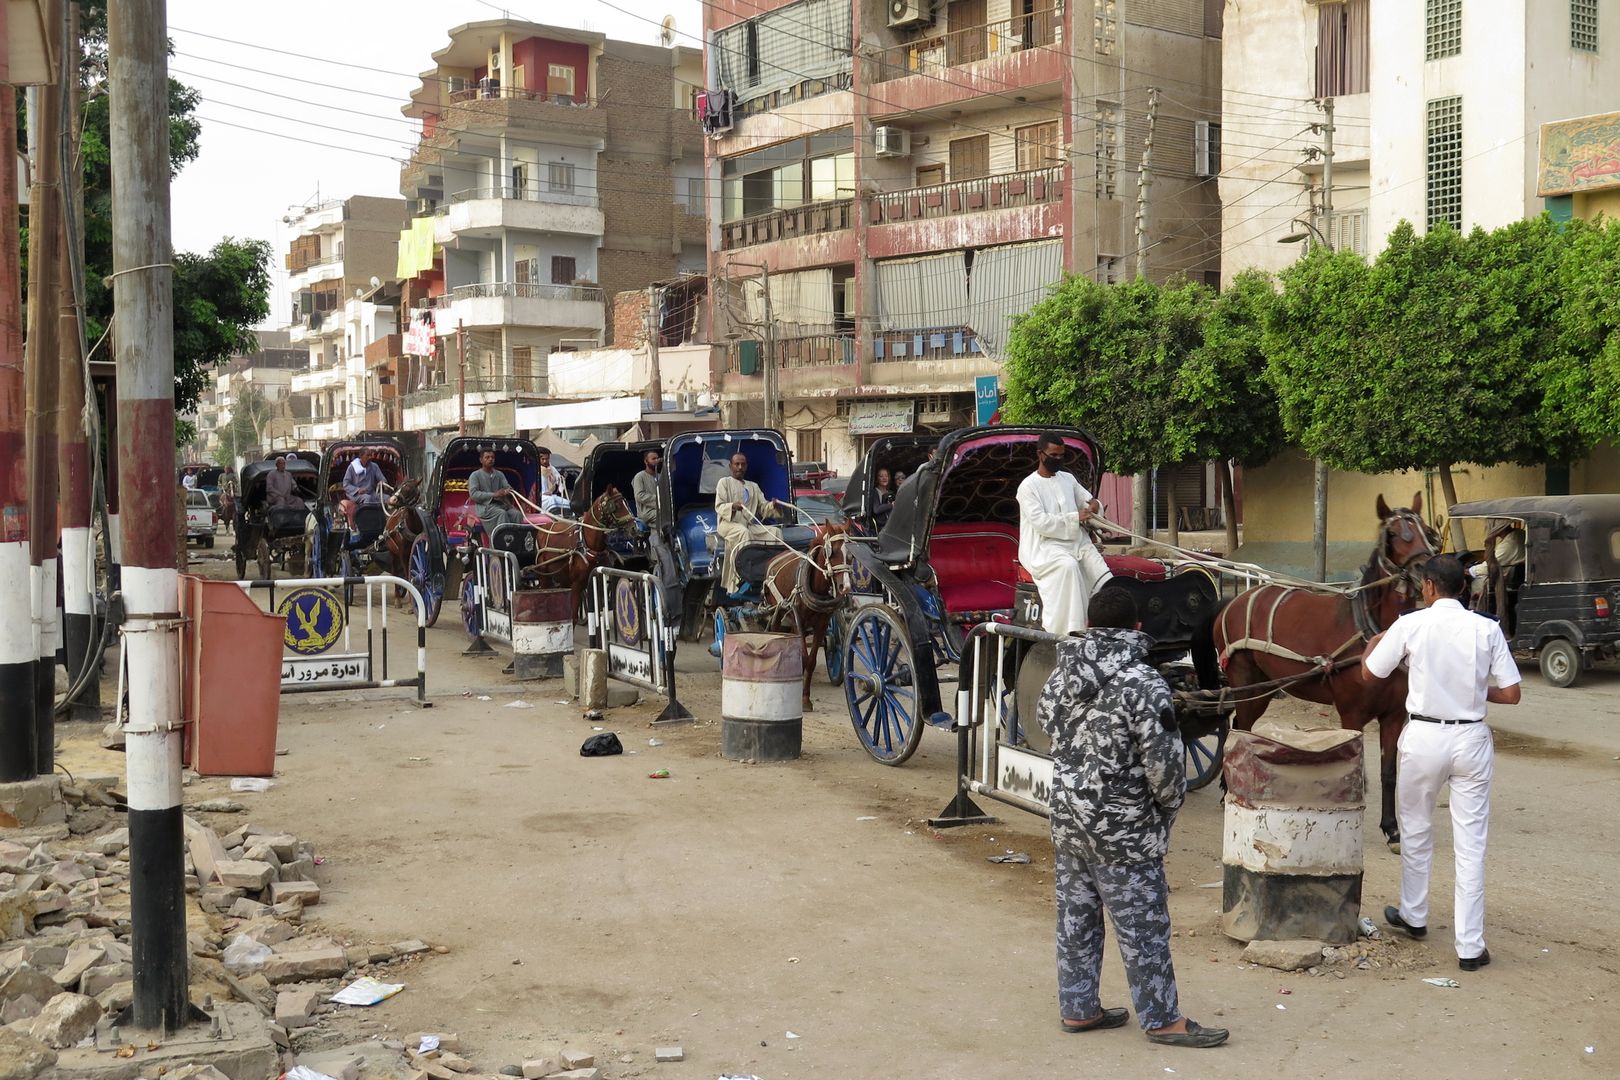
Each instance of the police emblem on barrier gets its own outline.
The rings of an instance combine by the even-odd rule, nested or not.
[[[636,583],[628,580],[620,580],[616,586],[614,603],[616,627],[618,635],[623,642],[631,646],[639,644],[642,638],[642,616]]]
[[[331,648],[343,631],[348,616],[334,591],[316,586],[304,586],[292,590],[277,604],[276,613],[285,620],[284,643],[287,648],[300,655],[317,655]]]

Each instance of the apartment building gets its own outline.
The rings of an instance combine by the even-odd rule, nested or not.
[[[758,422],[765,367],[775,366],[783,423],[797,455],[848,470],[877,435],[950,429],[973,421],[975,378],[999,375],[1012,319],[1034,304],[1067,272],[1117,280],[1142,268],[1155,279],[1181,274],[1212,280],[1219,272],[1218,203],[1221,3],[1213,0],[910,0],[854,5],[841,0],[720,0],[706,5],[708,165],[711,189],[720,195],[710,235],[719,393],[735,422]],[[1151,124],[1146,200],[1138,197]]]
[[[394,311],[374,300],[382,285],[395,274],[400,230],[407,217],[404,199],[356,196],[319,202],[283,219],[293,235],[285,258],[293,319],[287,333],[291,345],[305,349],[308,363],[292,379],[291,394],[300,400],[297,414],[310,419],[300,422],[292,436],[300,447],[317,448],[320,442],[363,429],[368,394],[364,350],[374,338],[396,332]]]
[[[692,112],[692,95],[703,79],[699,51],[616,42],[596,33],[499,18],[453,28],[402,112],[421,123],[420,144],[401,172],[401,189],[414,211],[399,268],[409,320],[432,331],[407,334],[398,388],[405,427],[442,430],[466,420],[482,425],[485,405],[533,403],[548,398],[547,357],[556,349],[603,345],[610,327],[605,298],[689,271],[703,271],[705,263],[701,133]]]
[[[262,403],[264,422],[261,432],[266,447],[278,435],[290,438],[292,434],[291,382],[295,371],[308,367],[308,354],[304,348],[291,348],[288,331],[256,331],[259,347],[254,353],[234,356],[216,371],[212,388],[204,393],[196,414],[197,440],[196,447],[198,456],[212,461],[221,448],[221,431],[231,423],[239,403],[249,388]]]
[[[1244,141],[1277,149],[1254,160],[1233,150],[1221,181],[1223,270],[1227,277],[1251,266],[1279,270],[1298,257],[1303,246],[1277,243],[1284,237],[1316,234],[1340,247],[1375,256],[1393,228],[1405,219],[1422,230],[1444,221],[1461,230],[1495,227],[1543,211],[1538,178],[1542,124],[1610,110],[1620,98],[1620,20],[1598,0],[1465,4],[1460,0],[1248,0],[1225,11],[1223,132],[1243,132]],[[1334,105],[1334,155],[1330,221],[1323,218],[1323,133],[1307,127],[1325,117],[1312,100],[1328,98]]]

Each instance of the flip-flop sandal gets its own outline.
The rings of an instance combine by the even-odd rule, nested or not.
[[[1156,1034],[1147,1031],[1146,1036],[1150,1042],[1166,1045],[1205,1048],[1219,1046],[1229,1038],[1229,1031],[1225,1029],[1205,1028],[1189,1018],[1187,1022],[1187,1032]]]
[[[1067,1033],[1081,1033],[1099,1030],[1117,1028],[1125,1025],[1129,1019],[1128,1009],[1123,1008],[1104,1008],[1099,1016],[1088,1021],[1076,1023],[1066,1019],[1059,1020],[1062,1030]]]

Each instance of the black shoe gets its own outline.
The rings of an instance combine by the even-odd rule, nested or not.
[[[1226,1029],[1205,1028],[1188,1018],[1186,1026],[1188,1030],[1184,1033],[1171,1033],[1157,1034],[1147,1031],[1146,1036],[1150,1042],[1167,1045],[1201,1048],[1216,1047],[1227,1041],[1230,1032]]]
[[[1098,1016],[1087,1021],[1076,1022],[1066,1018],[1060,1021],[1062,1030],[1067,1033],[1079,1033],[1097,1030],[1117,1028],[1123,1026],[1128,1022],[1129,1014],[1125,1008],[1104,1008]]]
[[[1469,972],[1476,971],[1490,964],[1491,959],[1488,948],[1475,957],[1459,959],[1459,967],[1462,971]]]
[[[1427,926],[1414,926],[1405,921],[1396,906],[1386,906],[1384,910],[1384,919],[1390,926],[1404,931],[1414,939],[1423,939],[1427,933]]]

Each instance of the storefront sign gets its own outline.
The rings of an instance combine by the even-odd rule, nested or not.
[[[976,423],[981,426],[990,424],[998,409],[1000,401],[999,396],[998,377],[993,375],[975,377]]]
[[[849,408],[849,432],[851,436],[908,433],[914,431],[915,403],[911,398],[888,401],[852,402]]]

